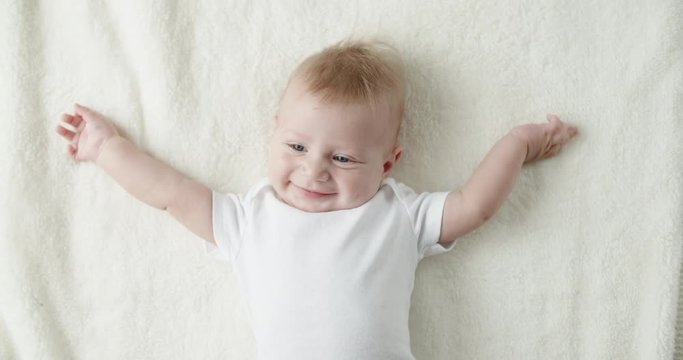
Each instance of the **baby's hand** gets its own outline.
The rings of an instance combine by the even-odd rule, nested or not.
[[[101,115],[94,111],[81,105],[75,104],[74,111],[76,115],[62,114],[62,121],[74,128],[65,127],[62,123],[55,128],[57,133],[69,141],[68,149],[68,153],[73,159],[81,161],[90,161],[95,162],[99,156],[101,148],[106,141],[118,135],[118,133],[114,126]]]
[[[511,133],[527,143],[527,153],[525,162],[529,162],[543,159],[551,157],[559,153],[563,144],[564,144],[577,135],[577,128],[566,124],[559,119],[556,115],[548,114],[547,117],[548,123],[542,124],[528,124],[519,126],[513,129]]]

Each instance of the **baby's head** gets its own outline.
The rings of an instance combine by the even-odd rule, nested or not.
[[[307,58],[294,70],[281,100],[279,110],[275,118],[275,129],[270,146],[268,162],[268,177],[280,199],[291,206],[309,212],[331,211],[358,207],[373,197],[400,157],[401,149],[396,143],[404,108],[404,81],[402,64],[395,50],[386,44],[377,42],[342,42]]]

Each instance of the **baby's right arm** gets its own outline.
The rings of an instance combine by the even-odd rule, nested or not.
[[[207,241],[214,243],[212,224],[212,191],[207,187],[185,176],[173,168],[143,152],[128,140],[120,136],[113,125],[95,111],[77,104],[74,115],[62,114],[62,121],[75,129],[70,129],[62,125],[57,126],[57,133],[69,141],[68,150],[69,155],[76,160],[95,162],[128,192],[139,200],[159,209],[166,210],[177,220],[194,233]]]

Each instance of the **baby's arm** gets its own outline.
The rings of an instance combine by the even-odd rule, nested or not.
[[[561,146],[575,136],[577,131],[575,127],[571,127],[560,121],[556,115],[548,115],[548,123],[542,124],[529,124],[518,126],[497,142],[477,168],[462,190],[450,192],[445,202],[439,243],[446,245],[463,235],[479,227],[495,213],[510,193],[523,164],[529,162],[543,159],[556,155],[560,150]]]
[[[68,154],[77,161],[90,161],[99,166],[128,192],[138,199],[156,208],[167,211],[177,220],[197,235],[210,242],[214,242],[212,227],[212,193],[209,188],[185,176],[173,168],[143,152],[129,141],[119,135],[114,126],[98,113],[86,107],[75,105],[75,115],[63,114],[62,121],[74,129],[59,124],[56,132],[69,141]]]

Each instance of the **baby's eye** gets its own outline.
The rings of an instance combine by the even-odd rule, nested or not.
[[[303,145],[299,144],[288,144],[288,145],[293,151],[298,152],[302,152],[306,149],[305,148]]]
[[[345,156],[341,155],[335,155],[334,157],[333,155],[333,160],[340,163],[349,163],[353,161],[349,158]]]

